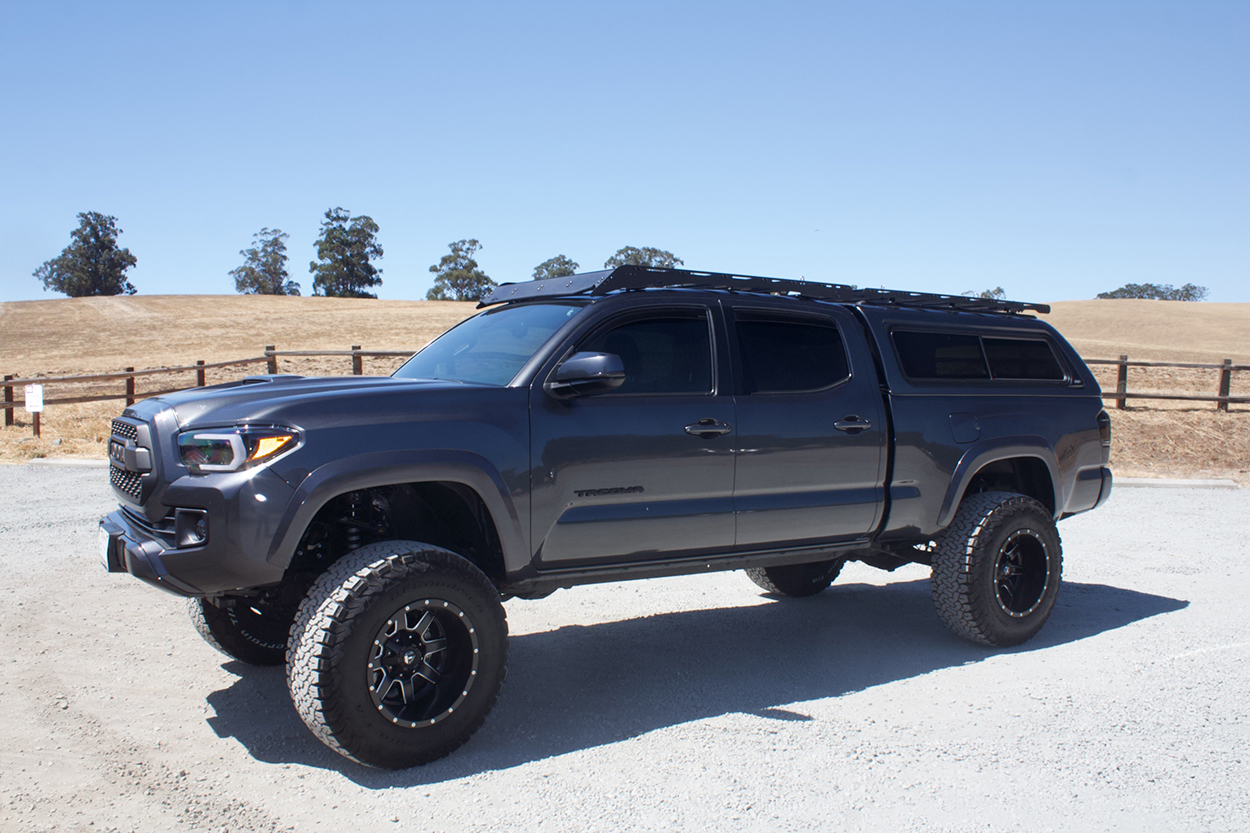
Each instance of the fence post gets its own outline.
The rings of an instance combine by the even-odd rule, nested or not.
[[[1127,355],[1121,355],[1118,367],[1116,403],[1116,408],[1122,410],[1126,408],[1126,404],[1128,357]]]
[[[126,377],[126,405],[129,406],[135,404],[135,377],[131,375]],[[134,373],[135,367],[128,367],[124,370],[130,374]]]
[[[1227,358],[1223,360],[1224,367],[1220,370],[1219,396],[1224,398],[1217,402],[1217,410],[1227,412],[1231,386],[1231,371],[1230,366],[1233,361]]]
[[[362,359],[360,354],[361,346],[359,345],[352,345],[352,367],[353,375],[361,376],[363,372]]]
[[[206,381],[204,365],[206,361],[202,360],[196,360],[196,381],[197,387],[202,387],[206,386]]]
[[[4,401],[8,407],[5,408],[5,426],[10,426],[14,425],[13,388],[11,385],[4,385]],[[15,378],[11,373],[4,376],[5,383]]]
[[[268,359],[268,374],[278,374],[277,363],[277,358],[274,354],[276,349],[274,345],[267,345],[265,349],[265,354]]]

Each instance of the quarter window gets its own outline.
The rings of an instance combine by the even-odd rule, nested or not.
[[[982,341],[991,372],[995,379],[1049,380],[1063,380],[1065,375],[1049,344],[1044,341],[1025,340],[983,337]]]
[[[1050,344],[1041,339],[1018,339],[943,332],[894,331],[891,335],[904,373],[912,379],[971,380],[1038,380],[1061,381],[1067,377]]]
[[[945,333],[896,331],[892,334],[905,375],[917,379],[988,379],[990,375],[980,344],[980,339],[974,335]]]
[[[798,393],[825,389],[849,377],[849,365],[840,332],[832,322],[822,319],[740,310],[735,313],[738,353],[745,393]]]

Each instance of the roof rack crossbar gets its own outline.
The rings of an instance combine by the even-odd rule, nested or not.
[[[509,301],[576,295],[602,296],[611,292],[666,288],[708,289],[789,296],[842,303],[1014,314],[1028,311],[1049,313],[1050,305],[899,290],[867,288],[811,281],[637,266],[622,266],[614,269],[578,274],[560,278],[504,284],[496,288],[479,303],[479,308]]]

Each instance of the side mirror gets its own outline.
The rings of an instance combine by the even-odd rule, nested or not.
[[[565,399],[577,396],[604,392],[616,389],[626,380],[622,359],[615,354],[582,352],[574,354],[557,367],[553,376],[544,386],[546,392],[556,398]]]

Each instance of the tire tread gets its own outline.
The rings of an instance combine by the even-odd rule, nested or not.
[[[758,586],[766,592],[774,595],[792,597],[805,597],[815,595],[829,587],[840,572],[844,562],[840,559],[829,562],[820,562],[816,564],[787,565],[776,567],[753,567],[744,569],[745,574]],[[823,574],[816,569],[823,564],[824,568]]]
[[[967,496],[961,504],[951,524],[937,536],[932,557],[931,593],[939,618],[952,633],[974,643],[999,647],[1018,644],[1033,634],[1017,639],[1004,636],[994,624],[989,606],[978,604],[974,598],[976,577],[974,573],[979,547],[992,538],[1000,527],[1022,513],[1036,513],[1049,519],[1050,512],[1034,498],[1015,493],[990,491]],[[1051,609],[1047,606],[1031,631],[1036,632],[1049,617]],[[1062,554],[1060,550],[1055,553],[1057,574],[1062,572]]]
[[[276,646],[261,642],[234,628],[225,618],[226,613],[202,598],[189,598],[187,602],[187,611],[193,625],[203,640],[221,653],[245,664],[264,667],[281,665],[285,660],[285,646]]]
[[[365,759],[355,751],[369,748],[368,737],[343,718],[343,705],[334,703],[334,693],[323,688],[322,680],[329,669],[345,663],[343,638],[353,617],[361,613],[373,598],[389,589],[394,582],[435,570],[452,574],[484,594],[498,598],[498,591],[483,573],[464,558],[441,548],[417,543],[389,541],[368,545],[343,556],[315,581],[298,611],[289,637],[287,676],[289,693],[300,717],[319,740],[349,759],[371,766],[387,764]],[[482,724],[495,703],[506,674],[507,629],[506,614],[501,604],[487,606],[502,637],[503,664],[499,680],[485,707],[466,731],[440,745],[421,750],[407,759],[403,766],[416,766],[444,757],[466,741]]]

